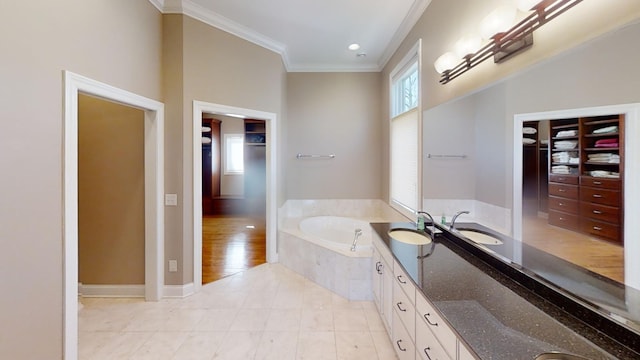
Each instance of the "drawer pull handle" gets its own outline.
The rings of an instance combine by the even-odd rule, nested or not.
[[[430,358],[428,351],[432,350],[429,348],[431,347],[426,347],[425,349],[424,347],[424,352],[429,360],[431,360],[431,356]]]
[[[397,277],[398,281],[402,284],[405,284],[408,283],[404,280],[402,280],[402,275],[398,275]]]
[[[560,181],[565,181],[565,178],[561,177],[557,179]]]
[[[593,196],[592,194],[593,198],[602,198],[602,195],[598,194],[593,194]]]
[[[563,203],[559,203],[559,206],[564,206],[564,204]]]
[[[403,312],[406,312],[407,310],[402,308],[401,306],[402,302],[398,302],[397,305],[398,309]]]
[[[599,181],[593,181],[593,184],[596,185],[601,185],[603,184]]]
[[[382,268],[383,266],[381,262],[377,262],[376,265],[376,270],[378,274],[382,274]]]
[[[397,340],[396,343],[399,349],[399,350],[404,352],[408,350],[405,348],[401,348],[403,347],[399,344],[403,341],[401,339],[399,340]]]
[[[597,226],[593,226],[593,230],[600,231],[602,230],[602,228]]]
[[[427,313],[422,316],[426,319],[425,320],[430,324],[428,325],[437,326],[438,326],[438,323],[436,322],[434,323],[430,321],[429,316],[431,316],[430,313]]]
[[[591,211],[594,213],[592,214],[602,214],[602,211],[596,210]]]
[[[565,189],[558,189],[559,192],[565,192]]]

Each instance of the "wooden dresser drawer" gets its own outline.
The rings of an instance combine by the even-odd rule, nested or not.
[[[570,184],[576,185],[580,182],[578,176],[564,175],[558,175],[550,174],[549,177],[549,182],[552,182]]]
[[[548,205],[549,209],[555,210],[571,214],[578,214],[578,201],[576,200],[559,197],[550,196],[549,198]]]
[[[588,202],[580,202],[580,216],[586,218],[590,218],[595,220],[617,224],[619,224],[620,220],[620,209],[616,207],[609,206],[596,204]]]
[[[562,197],[572,199],[578,199],[578,186],[574,185],[567,185],[563,184],[549,183],[548,190],[550,195]]]
[[[616,190],[621,190],[621,182],[619,179],[615,179],[599,178],[587,176],[580,176],[580,184],[583,186]]]
[[[620,227],[615,224],[607,223],[589,219],[581,219],[581,230],[587,233],[600,236],[604,238],[610,239],[616,241],[620,241]]]
[[[549,224],[573,230],[578,230],[578,217],[579,216],[560,212],[552,210],[549,211],[549,216],[548,220]]]
[[[581,187],[580,198],[582,202],[590,202],[604,205],[608,205],[616,207],[620,205],[620,192],[615,190],[610,190],[594,188],[586,187]]]

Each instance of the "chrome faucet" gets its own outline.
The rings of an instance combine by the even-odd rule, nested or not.
[[[432,216],[428,213],[424,211],[418,211],[417,213],[419,217],[421,213],[427,216],[431,222],[431,236],[434,237],[435,237],[436,231],[435,222]]]
[[[354,238],[350,251],[355,252],[356,250],[356,246],[358,238],[362,235],[362,230],[358,228],[356,230],[355,228]]]
[[[454,230],[455,220],[456,222],[457,217],[463,214],[468,214],[471,212],[467,211],[460,211],[456,213],[452,218],[449,229],[452,230]]]

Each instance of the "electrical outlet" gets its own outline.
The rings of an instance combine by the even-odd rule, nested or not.
[[[169,272],[176,272],[178,271],[177,267],[177,260],[169,260]]]
[[[168,206],[177,206],[178,204],[177,194],[165,194],[165,205]]]

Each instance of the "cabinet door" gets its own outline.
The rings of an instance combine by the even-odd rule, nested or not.
[[[454,357],[450,357],[439,342],[434,334],[424,320],[417,318],[416,321],[416,350],[417,352],[423,360],[448,360],[455,359],[455,349],[453,353]]]
[[[388,264],[382,257],[382,260],[382,296],[382,301],[381,305],[382,309],[382,318],[388,331],[391,330],[393,306],[393,294],[392,292],[394,280],[392,268]]]
[[[457,346],[457,338],[454,332],[430,303],[430,302],[421,295],[416,297],[416,314],[417,320],[423,321],[433,333],[442,347],[451,358],[455,358]]]
[[[372,289],[374,301],[376,305],[378,312],[382,314],[381,300],[382,282],[382,273],[381,269],[382,265],[380,254],[376,247],[377,246],[373,246],[372,265]]]

